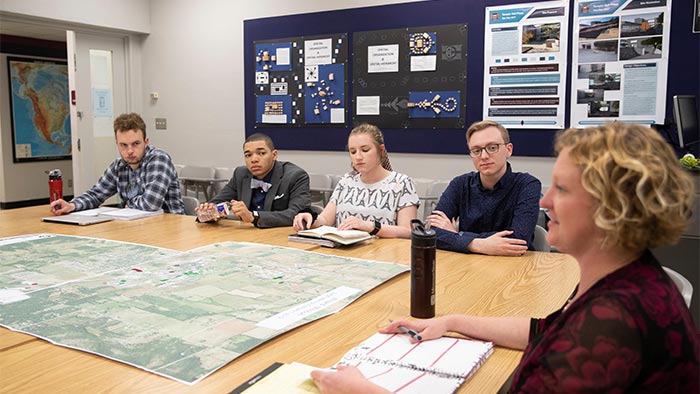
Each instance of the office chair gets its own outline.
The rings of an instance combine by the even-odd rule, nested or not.
[[[534,236],[533,246],[535,251],[546,252],[551,252],[551,247],[546,239],[547,231],[541,225],[536,225],[535,229]]]
[[[197,198],[190,196],[182,196],[182,198],[185,208],[185,214],[188,215],[192,216],[196,216],[195,208],[200,204],[199,200]]]
[[[687,306],[690,308],[692,297],[693,289],[692,285],[686,278],[676,271],[670,268],[664,266],[663,268],[674,283],[682,295],[685,301]]]

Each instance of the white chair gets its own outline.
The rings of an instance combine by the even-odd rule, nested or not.
[[[182,196],[182,199],[184,204],[185,210],[185,214],[188,215],[192,216],[196,216],[195,208],[200,204],[199,200],[197,198],[190,196]]]
[[[333,191],[339,182],[341,178],[342,180],[343,175],[332,174],[328,175],[331,177],[332,181],[332,190],[333,188]]]
[[[233,176],[234,168],[226,167],[215,167],[215,173],[214,177],[217,181],[212,185],[212,196],[216,196],[223,188],[226,184]]]
[[[676,286],[683,297],[685,301],[688,308],[690,308],[693,290],[692,284],[682,275],[676,271],[672,269],[667,267],[663,267],[663,268]]]
[[[210,186],[214,183],[213,180],[215,176],[215,169],[211,167],[195,166],[185,165],[182,169],[179,176],[183,184],[183,195],[188,195],[189,191],[195,191],[195,198],[199,198],[200,189],[203,193],[206,201],[210,200]]]
[[[309,173],[310,188],[311,194],[311,203],[319,205],[325,207],[332,191],[332,187],[333,180],[331,176],[326,174],[321,174]]]
[[[547,230],[540,226],[541,225],[536,225],[534,235],[533,247],[535,251],[546,252],[551,252],[551,248],[550,244],[546,241]]]
[[[429,185],[426,196],[425,201],[424,212],[426,215],[431,213],[435,208],[442,194],[449,184],[450,181],[446,180],[436,180]]]
[[[177,175],[179,176],[181,173],[182,167],[183,169],[184,165],[178,164],[174,164],[174,166],[176,170]]]
[[[417,214],[417,218],[424,219],[426,214],[431,211],[427,211],[425,207],[429,198],[428,193],[430,186],[434,183],[434,179],[418,178],[414,178],[413,180],[420,203]]]

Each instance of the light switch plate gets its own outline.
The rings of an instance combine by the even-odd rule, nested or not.
[[[155,118],[155,128],[158,130],[166,130],[167,128],[167,122],[166,118]]]

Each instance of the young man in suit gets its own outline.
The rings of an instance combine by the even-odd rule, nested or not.
[[[241,220],[260,228],[291,226],[295,215],[310,206],[309,176],[303,169],[289,162],[277,161],[278,153],[270,137],[256,132],[247,138],[243,146],[246,165],[236,168],[231,179],[219,193],[208,203],[201,204],[196,210],[203,217],[211,217],[211,222],[219,219],[215,204],[225,202],[231,202],[230,212]]]

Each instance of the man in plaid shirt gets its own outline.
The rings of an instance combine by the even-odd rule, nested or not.
[[[184,214],[184,205],[181,198],[179,179],[170,156],[164,151],[149,145],[146,133],[146,124],[137,113],[121,114],[114,122],[115,139],[121,157],[114,161],[91,189],[67,202],[61,199],[51,202],[51,215],[60,215],[82,210],[96,208],[108,198],[118,193],[121,200],[120,206],[149,211],[162,210],[169,213]]]

